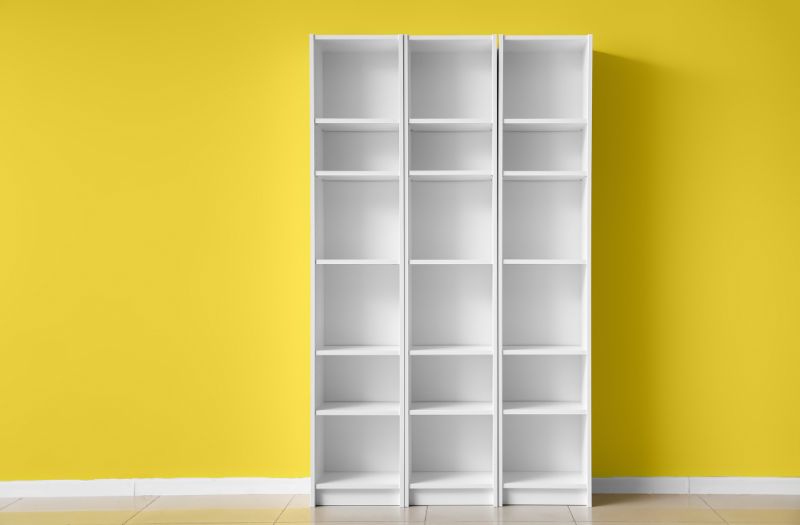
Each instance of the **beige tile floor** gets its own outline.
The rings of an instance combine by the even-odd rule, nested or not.
[[[602,523],[607,525],[620,524],[698,525],[719,523],[742,524],[800,525],[800,496],[648,495],[595,495],[593,508],[570,506],[458,507],[414,507],[406,509],[395,507],[330,507],[308,508],[306,495],[233,495],[227,496],[124,497],[92,498],[28,498],[16,499],[0,498],[0,525],[76,525],[175,524],[189,525],[210,524],[222,525],[245,524],[255,525],[293,523],[300,524],[320,523],[370,525],[395,525],[399,523],[478,525],[507,522],[518,524],[525,523],[545,525]]]

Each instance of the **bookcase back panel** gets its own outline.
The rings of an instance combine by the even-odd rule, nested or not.
[[[317,169],[325,171],[359,171],[363,170],[388,171],[397,173],[399,169],[399,163],[398,132],[386,131],[327,131],[317,130]]]
[[[321,346],[340,345],[348,346],[359,345],[398,345],[400,341],[400,327],[398,320],[400,306],[398,273],[396,267],[389,265],[354,265],[333,265],[319,268],[317,305],[321,308],[317,316],[317,338]]]
[[[399,81],[398,56],[395,45],[390,41],[382,45],[355,50],[327,41],[318,56],[317,73],[317,87],[316,96],[317,116],[328,118],[380,118],[399,119],[398,91]]]
[[[490,181],[433,182],[422,182],[412,181],[410,185],[409,199],[410,211],[410,245],[412,259],[481,259],[488,262],[492,256],[492,230],[493,222],[492,189]],[[439,270],[440,274],[448,270]]]
[[[399,359],[394,356],[337,356],[321,358],[318,371],[321,383],[318,387],[324,397],[319,401],[330,402],[398,402],[400,397],[399,370]]]
[[[412,345],[492,345],[492,273],[490,265],[463,265],[459,266],[437,265],[426,266],[421,265],[412,267],[410,278],[410,325]]]
[[[491,402],[493,382],[491,356],[416,356],[411,358],[411,402],[450,401],[474,401]]]
[[[400,234],[399,185],[393,181],[320,181],[318,185],[317,206],[317,216],[321,219],[317,225],[317,253],[319,259],[382,259],[399,260],[402,247],[400,243]]]

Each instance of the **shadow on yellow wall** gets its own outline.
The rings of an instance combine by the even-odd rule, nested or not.
[[[657,465],[650,406],[654,384],[654,362],[647,356],[653,337],[653,304],[658,300],[651,284],[658,278],[656,254],[653,248],[659,241],[653,234],[653,202],[657,197],[652,173],[655,145],[652,139],[657,124],[651,110],[659,78],[655,67],[635,60],[595,51],[593,69],[593,205],[592,228],[593,254],[593,434],[596,450],[593,459],[597,470],[619,474],[625,470],[622,464],[650,469]],[[604,450],[620,450],[612,459],[603,454]],[[630,417],[631,408],[637,409],[636,419]]]

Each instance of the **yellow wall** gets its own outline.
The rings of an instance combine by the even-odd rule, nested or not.
[[[594,251],[594,475],[800,475],[800,298],[800,4],[792,1],[405,1],[62,1],[0,0],[0,480],[201,476],[308,476],[309,211],[308,154],[308,33],[522,34],[589,33],[595,34]]]

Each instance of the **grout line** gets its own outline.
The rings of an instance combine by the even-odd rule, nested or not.
[[[0,511],[7,509],[7,508],[16,503],[22,500],[24,498],[14,498],[7,504],[3,506],[0,506]]]
[[[569,512],[572,519],[573,523],[577,523],[577,521],[575,518],[573,512],[572,514],[571,506],[569,505],[566,506],[568,511]]]
[[[429,505],[428,507],[426,504],[425,509],[425,513],[424,517],[422,521],[425,522],[427,522],[428,516]]]
[[[720,515],[718,511],[711,505],[705,499],[702,495],[697,495],[697,497],[699,497],[703,503],[707,505],[710,510],[718,517],[722,520],[723,523],[728,523],[722,515]]]
[[[141,513],[146,509],[151,506],[154,502],[160,498],[160,496],[155,496],[154,498],[140,509],[129,518],[122,523],[122,525],[126,525],[127,524]]]
[[[272,522],[274,524],[278,522],[280,518],[293,500],[299,495],[295,494],[292,494],[290,498],[289,498],[279,514],[278,514]]]

